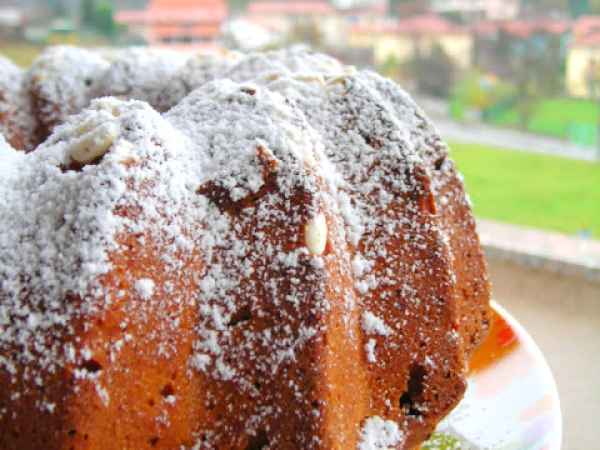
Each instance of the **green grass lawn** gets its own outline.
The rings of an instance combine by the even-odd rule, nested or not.
[[[46,45],[29,43],[21,41],[14,41],[0,42],[0,55],[6,57],[11,60],[16,64],[24,68],[28,68],[36,57],[43,51],[46,46],[51,45],[75,45],[81,47],[104,47],[110,45],[106,39],[94,35],[90,36],[84,35],[75,34],[68,36],[52,36],[49,40]]]
[[[465,178],[466,187],[473,201],[475,214],[479,217],[573,234],[583,230],[590,230],[595,238],[600,238],[600,164],[532,153],[520,152],[472,144],[453,142],[451,146],[452,150],[451,154]]]
[[[533,119],[543,121],[559,123],[562,120],[568,120],[578,122],[586,122],[597,123],[599,108],[597,102],[592,100],[563,98],[557,99],[549,99],[542,101],[535,107]]]
[[[597,103],[591,100],[573,99],[549,99],[539,103],[535,108],[528,126],[528,129],[533,132],[550,135],[561,138],[567,137],[572,133],[571,128],[576,124],[586,124],[591,126],[595,129],[597,127],[599,116],[599,108]]]
[[[574,140],[584,145],[594,145],[596,137],[597,128],[600,118],[600,108],[597,102],[591,100],[568,98],[558,98],[554,99],[546,99],[539,102],[533,108],[527,128],[531,132],[563,139],[569,139]],[[497,125],[516,127],[520,126],[520,113],[517,106],[497,114],[491,122]]]

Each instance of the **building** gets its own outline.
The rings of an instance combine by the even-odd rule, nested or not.
[[[571,41],[568,51],[566,69],[566,87],[569,94],[577,97],[600,98],[600,16],[587,16],[579,19],[573,26]]]
[[[342,8],[338,8],[338,14],[344,17],[347,22],[351,24],[366,23],[376,21],[382,19],[388,14],[389,4],[388,0],[371,0],[373,1],[351,4],[350,6]]]
[[[397,30],[397,21],[390,18],[383,18],[383,19],[369,23],[357,23],[352,26],[348,38],[348,45],[353,48],[370,49],[374,52],[379,43],[386,40],[390,40],[395,38]],[[377,61],[375,62],[379,63],[382,61]]]
[[[485,18],[488,20],[512,20],[517,18],[521,12],[521,0],[486,0]]]
[[[13,39],[21,37],[24,25],[25,25],[25,18],[22,10],[18,7],[0,6],[0,38],[7,39]]]
[[[341,48],[348,47],[348,37],[353,27],[360,26],[371,26],[383,22],[387,17],[389,2],[386,0],[374,0],[370,1],[356,2],[347,7],[337,7],[336,22],[330,20],[330,38],[328,42],[331,46]]]
[[[245,19],[273,33],[286,38],[292,37],[296,34],[301,34],[295,37],[312,44],[317,40],[329,43],[338,39],[341,33],[339,16],[337,17],[335,8],[326,0],[253,0],[248,5]]]
[[[227,0],[151,0],[145,10],[124,10],[117,13],[116,18],[117,22],[128,26],[130,30],[144,37],[148,44],[160,46],[205,47],[215,47],[220,34],[221,28],[229,14]]]
[[[432,11],[438,14],[453,15],[461,18],[467,21],[476,20],[508,20],[516,18],[519,14],[520,10],[520,0],[432,0],[430,6]]]
[[[251,21],[260,25],[272,31],[284,34],[290,33],[295,26],[304,25],[317,25],[319,21],[335,14],[335,10],[327,0],[303,0],[299,1],[269,0],[256,0],[248,3],[246,18]]]
[[[372,47],[374,52],[374,60],[376,64],[382,64],[391,59],[401,63],[409,61],[418,56],[426,56],[430,54],[434,47],[439,46],[454,62],[460,68],[466,68],[470,66],[473,45],[473,41],[469,30],[453,23],[438,15],[432,14],[426,14],[393,20],[385,20],[376,24],[358,25],[352,28],[350,36],[350,45],[358,47]]]
[[[567,20],[548,18],[534,18],[503,21],[481,21],[474,24],[471,28],[474,40],[474,50],[473,54],[474,62],[478,67],[501,78],[514,79],[515,68],[525,59],[539,59],[542,55],[544,60],[553,60],[558,71],[566,59],[566,50],[571,28],[571,22]]]
[[[260,27],[280,37],[280,41],[301,41],[309,44],[326,46],[331,51],[348,50],[348,36],[353,25],[368,23],[380,20],[386,16],[389,8],[388,0],[370,0],[358,2],[349,2],[345,7],[343,2],[334,2],[327,0],[253,0],[248,5],[243,19]]]

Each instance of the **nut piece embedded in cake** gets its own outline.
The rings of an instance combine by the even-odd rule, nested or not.
[[[71,159],[76,162],[82,164],[87,164],[99,158],[104,155],[119,136],[119,124],[116,122],[109,122],[99,125],[91,131],[83,135],[81,139],[74,143],[71,149],[70,154]]]
[[[347,66],[344,70],[337,74],[326,77],[325,85],[332,86],[338,84],[346,84],[348,78],[353,76],[358,72],[354,66]]]
[[[298,74],[293,77],[295,80],[308,83],[317,83],[324,86],[325,84],[325,78],[323,74],[315,73],[310,73],[308,74]]]
[[[321,255],[325,250],[327,239],[328,230],[325,216],[321,213],[320,213],[309,221],[305,226],[305,243],[310,253],[314,255]]]

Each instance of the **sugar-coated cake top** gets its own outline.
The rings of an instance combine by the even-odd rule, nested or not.
[[[26,155],[5,146],[0,157],[0,166],[4,175],[0,181],[0,191],[3,198],[0,241],[0,276],[3,298],[0,304],[0,324],[3,329],[0,339],[2,346],[23,345],[25,350],[18,356],[23,362],[32,363],[40,370],[49,370],[55,365],[63,365],[70,356],[68,348],[47,348],[47,333],[70,333],[69,321],[79,314],[97,312],[98,304],[93,298],[104,295],[97,278],[111,269],[107,253],[116,249],[115,235],[127,228],[136,228],[142,224],[129,224],[115,213],[117,206],[135,203],[137,195],[125,185],[128,180],[141,183],[152,177],[165,188],[156,192],[156,202],[165,201],[165,196],[177,189],[176,178],[169,170],[170,166],[158,167],[162,154],[178,150],[177,134],[161,117],[146,104],[135,102],[125,103],[114,100],[99,100],[90,108],[58,128],[49,140],[34,152]],[[88,162],[110,149],[99,165],[87,165],[80,171],[67,169],[70,164]],[[121,161],[133,157],[145,160],[144,166],[134,166],[127,171]],[[67,299],[75,294],[86,300],[76,309]],[[149,220],[158,220],[163,217],[148,207]],[[0,362],[10,369],[13,363],[2,356]]]
[[[229,71],[224,74],[224,77],[233,79],[235,81],[242,82],[275,75],[280,76],[299,74],[303,75],[318,74],[336,74],[344,71],[344,66],[337,60],[327,55],[311,52],[301,46],[272,51],[253,53],[248,55],[237,62]]]
[[[186,95],[210,81],[223,78],[239,82],[251,81],[260,78],[265,78],[295,74],[308,76],[316,74],[331,73],[340,73],[344,71],[343,66],[335,59],[326,55],[311,52],[300,46],[284,49],[243,55],[237,52],[226,52],[215,55],[198,55],[189,59],[185,65],[178,70],[164,86],[158,100],[159,107],[165,110],[175,105]]]
[[[110,59],[110,66],[99,81],[94,96],[113,96],[146,101],[161,110],[167,109],[160,106],[160,99],[163,90],[172,89],[167,83],[188,60],[188,56],[179,52],[159,49],[138,48],[134,47],[115,52]]]
[[[95,52],[78,48],[66,46],[51,47],[45,51],[35,60],[26,77],[25,84],[32,92],[36,106],[41,112],[45,126],[58,124],[64,121],[71,114],[78,112],[88,104],[91,98],[91,94],[96,88],[98,82],[108,67],[108,62]]]
[[[159,105],[164,111],[174,106],[189,93],[207,83],[216,79],[223,78],[228,69],[243,57],[241,53],[230,51],[226,51],[218,54],[200,54],[190,57],[184,65],[178,68],[167,82],[159,96],[158,101]]]

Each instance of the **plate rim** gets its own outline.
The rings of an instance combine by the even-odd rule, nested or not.
[[[490,307],[501,316],[516,333],[523,342],[523,345],[528,351],[539,366],[543,367],[543,372],[547,374],[546,381],[552,399],[556,406],[554,412],[556,424],[558,428],[556,431],[557,435],[556,442],[550,442],[551,447],[547,450],[561,450],[563,438],[563,417],[558,387],[553,373],[542,351],[525,327],[504,307],[495,300],[490,300]]]

